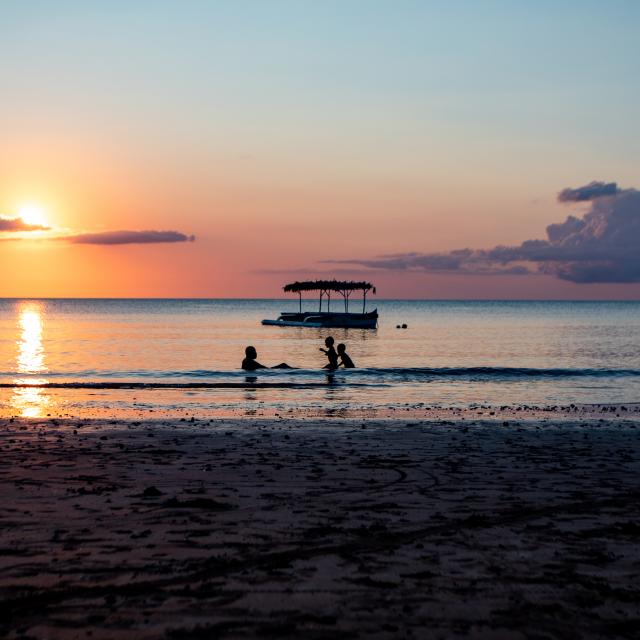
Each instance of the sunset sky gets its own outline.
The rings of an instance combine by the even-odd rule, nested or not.
[[[370,279],[385,298],[640,298],[640,37],[640,4],[634,0],[413,2],[407,1],[197,1],[25,2],[0,0],[0,297],[278,297],[285,282],[313,276]]]

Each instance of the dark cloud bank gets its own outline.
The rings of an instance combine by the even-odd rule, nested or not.
[[[121,230],[119,231],[109,231],[93,233],[86,233],[69,236],[63,238],[71,242],[77,244],[108,245],[138,244],[192,242],[196,239],[193,235],[188,236],[182,233],[175,231],[157,231],[153,230],[139,231],[133,231]]]
[[[37,231],[48,230],[49,227],[41,225],[25,223],[20,217],[10,218],[0,216],[0,232],[16,232]]]
[[[440,254],[407,253],[383,256],[371,259],[342,261],[326,261],[360,265],[371,268],[391,270],[405,270],[476,275],[521,275],[537,273],[552,275],[561,279],[577,283],[627,283],[640,282],[640,191],[633,189],[620,189],[616,183],[592,182],[587,185],[573,189],[564,189],[558,195],[558,201],[564,203],[590,203],[590,208],[582,217],[568,216],[564,222],[547,226],[547,240],[528,240],[517,246],[500,246],[487,250],[463,249]]]
[[[570,202],[583,202],[593,200],[603,196],[613,196],[621,192],[616,183],[608,183],[593,181],[591,183],[577,188],[565,188],[559,193],[557,198],[559,202],[565,203]]]

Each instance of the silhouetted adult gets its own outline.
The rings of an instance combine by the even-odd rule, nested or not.
[[[260,369],[264,369],[268,368],[257,361],[257,352],[254,346],[247,346],[245,350],[245,357],[242,362],[241,367],[244,370],[248,371],[252,371]]]
[[[241,368],[247,371],[254,371],[260,369],[265,369],[270,368],[262,364],[257,361],[257,352],[254,346],[247,346],[245,349],[245,357],[242,361]],[[281,363],[273,367],[269,367],[272,369],[290,369],[294,368],[285,363]]]

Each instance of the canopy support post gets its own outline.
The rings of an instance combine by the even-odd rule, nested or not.
[[[362,313],[366,315],[366,297],[369,290],[376,294],[376,289],[370,282],[342,281],[334,280],[320,280],[289,283],[283,287],[284,291],[298,293],[299,299],[299,314],[303,316],[302,303],[302,294],[306,291],[319,291],[318,310],[319,313],[325,313],[323,310],[323,299],[326,295],[327,302],[326,307],[326,313],[331,314],[331,293],[335,292],[342,295],[344,304],[344,314],[357,313],[350,311],[350,298],[354,291],[363,291],[362,309]]]

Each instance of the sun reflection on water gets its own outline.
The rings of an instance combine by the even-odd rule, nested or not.
[[[42,338],[43,326],[42,318],[43,314],[42,303],[29,302],[21,305],[18,312],[18,326],[19,336],[17,342],[17,355],[16,359],[17,371],[24,376],[14,380],[14,384],[46,384],[47,380],[40,376],[48,370],[45,363],[45,355]],[[30,387],[26,388],[16,388],[13,395],[12,403],[22,417],[38,418],[43,415],[50,401],[49,397],[42,388]]]

